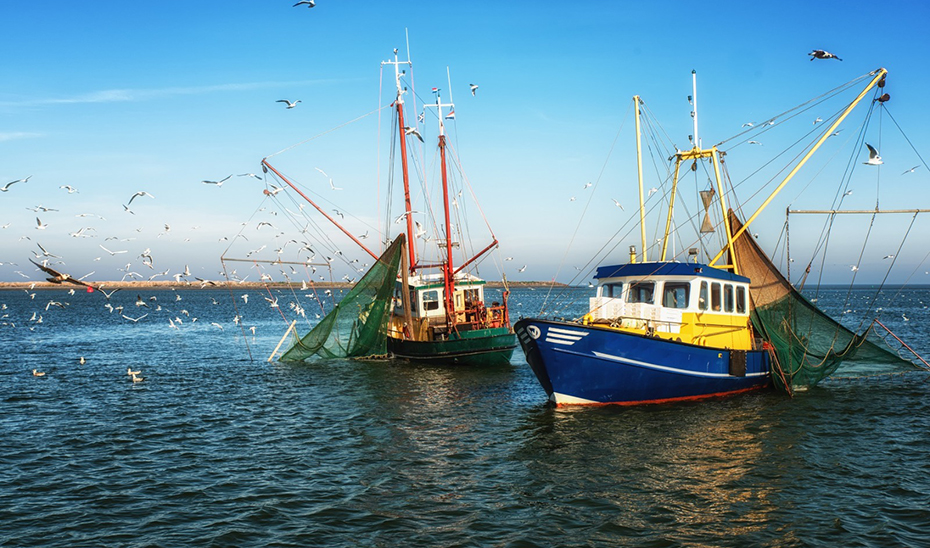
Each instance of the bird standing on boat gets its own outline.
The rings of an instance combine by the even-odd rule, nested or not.
[[[836,55],[826,51],[817,49],[819,50],[814,50],[807,55],[811,56],[811,62],[815,59],[835,59],[839,61],[843,60]]]
[[[869,150],[869,157],[868,161],[862,163],[868,165],[879,165],[884,164],[881,157],[876,149],[867,143],[865,144]]]

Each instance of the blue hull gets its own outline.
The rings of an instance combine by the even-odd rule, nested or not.
[[[770,381],[770,358],[766,351],[734,351],[704,347],[574,323],[523,318],[514,327],[527,359],[539,381],[555,404],[641,404],[724,396],[766,387]]]

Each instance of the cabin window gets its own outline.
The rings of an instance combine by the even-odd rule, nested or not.
[[[687,308],[689,303],[690,284],[686,283],[673,283],[665,282],[663,292],[663,306],[669,308]]]
[[[422,294],[423,310],[426,311],[439,310],[439,294],[438,290],[432,290],[430,291],[424,291]]]
[[[736,309],[737,313],[744,314],[746,311],[746,290],[745,286],[737,286],[736,291]]]
[[[465,289],[464,294],[465,308],[473,308],[479,304],[481,300],[480,297],[480,289]]]
[[[706,311],[708,308],[708,284],[706,281],[702,281],[700,285],[698,305],[699,309]]]
[[[610,283],[602,285],[602,296],[610,298],[621,298],[622,294],[623,283]]]
[[[721,283],[711,283],[711,309],[714,311],[721,311]]]
[[[730,284],[724,284],[724,311],[732,313],[734,309],[734,299],[733,286]]]
[[[650,304],[654,302],[654,283],[650,282],[642,282],[638,283],[631,283],[629,287],[629,302],[634,303],[645,303]]]

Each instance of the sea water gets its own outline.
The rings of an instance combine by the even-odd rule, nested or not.
[[[266,361],[293,316],[287,292],[178,289],[122,291],[111,296],[61,291],[0,291],[0,437],[0,546],[510,546],[928,546],[930,541],[930,384],[923,372],[878,379],[830,381],[793,397],[769,391],[716,400],[655,406],[552,408],[518,348],[509,366],[474,368],[425,366],[398,361],[366,362],[336,360],[294,365]],[[873,303],[874,289],[835,289],[817,294],[818,305],[854,328],[877,314],[896,333],[926,356],[930,289],[887,290]],[[511,295],[512,317],[537,315],[549,290],[517,287]],[[569,317],[584,308],[590,289],[567,289],[551,312]],[[319,311],[307,308],[298,329],[303,333]],[[132,382],[126,368],[141,371],[143,382]],[[264,299],[278,297],[278,309]]]

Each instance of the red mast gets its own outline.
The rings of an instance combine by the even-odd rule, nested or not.
[[[394,104],[397,112],[401,154],[402,176],[404,191],[406,225],[407,229],[406,235],[409,253],[409,269],[412,274],[415,270],[417,265],[415,247],[413,237],[415,233],[413,229],[414,223],[412,216],[406,146],[407,127],[405,125],[403,109],[403,95],[406,91],[402,88],[400,79],[407,71],[398,71],[401,63],[411,65],[410,61],[400,62],[397,57],[398,50],[394,48],[395,61],[386,61],[381,64],[394,64],[397,95]]]

